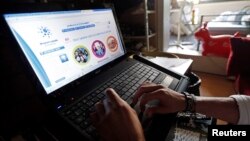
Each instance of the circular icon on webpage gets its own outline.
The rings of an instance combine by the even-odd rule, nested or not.
[[[89,61],[90,57],[89,52],[86,48],[86,47],[79,45],[80,46],[76,46],[73,53],[74,54],[74,58],[76,61],[77,62],[80,64],[85,64]]]
[[[104,43],[99,40],[95,40],[92,44],[92,51],[93,53],[96,57],[101,58],[105,55],[106,51],[106,49]]]
[[[112,36],[109,36],[107,40],[107,44],[109,49],[111,52],[115,52],[118,48],[118,44],[116,38]]]

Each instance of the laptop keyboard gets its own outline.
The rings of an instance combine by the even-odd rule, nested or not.
[[[133,95],[141,84],[146,81],[156,81],[157,83],[157,79],[161,79],[165,78],[166,75],[154,69],[154,68],[137,63],[121,73],[114,77],[106,83],[98,88],[94,91],[87,95],[82,98],[67,109],[62,112],[62,115],[68,120],[73,123],[73,125],[77,127],[80,131],[85,132],[92,138],[97,138],[97,135],[89,117],[89,114],[94,111],[94,107],[95,103],[105,98],[105,90],[108,88],[112,88],[119,94],[122,99],[128,102],[128,104],[131,104]]]

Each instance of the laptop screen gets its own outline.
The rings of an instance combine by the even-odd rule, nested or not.
[[[10,14],[5,14],[4,17],[13,34],[40,81],[47,94],[48,94],[75,80],[100,67],[120,57],[125,54],[125,52],[119,32],[115,20],[112,9],[97,9],[93,10],[79,10],[69,11],[47,12],[26,13]]]

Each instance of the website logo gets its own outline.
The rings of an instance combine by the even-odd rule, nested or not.
[[[39,29],[39,33],[44,37],[50,38],[52,34],[49,28],[48,27],[44,27],[42,25]]]

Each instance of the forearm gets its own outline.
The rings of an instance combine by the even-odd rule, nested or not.
[[[196,104],[195,109],[197,113],[205,114],[205,115],[209,116],[226,121],[233,124],[237,124],[237,123],[239,119],[239,112],[238,107],[236,101],[232,98],[228,97],[224,98],[220,97],[203,97],[199,96],[201,97],[196,97]]]

